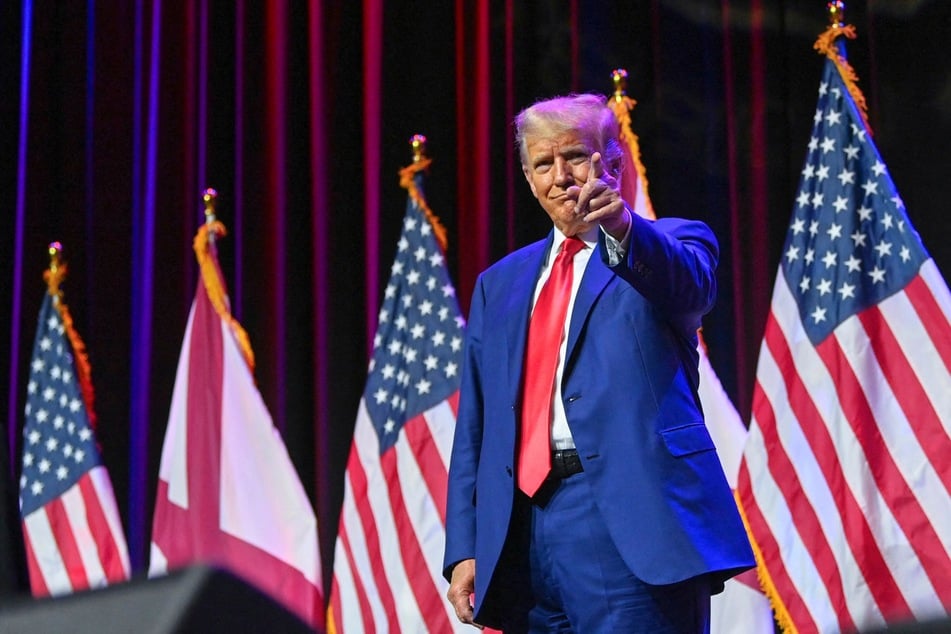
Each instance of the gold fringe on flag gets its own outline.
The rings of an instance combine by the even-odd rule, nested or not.
[[[236,319],[231,315],[229,303],[217,259],[213,251],[211,236],[223,236],[228,235],[225,226],[220,221],[214,220],[205,223],[199,228],[194,239],[193,246],[200,268],[202,280],[210,300],[221,319],[228,323],[235,337],[249,368],[253,374],[255,364],[254,355],[247,333]]]
[[[837,22],[830,25],[817,39],[813,46],[816,51],[830,59],[836,66],[850,94],[858,107],[867,131],[871,134],[872,130],[869,124],[867,114],[867,104],[864,95],[857,85],[858,77],[854,70],[842,54],[835,42],[838,37],[843,36],[849,39],[856,39],[856,34],[854,25],[844,25]]]
[[[624,69],[615,69],[612,73],[612,78],[615,87],[613,96],[608,100],[608,105],[614,113],[620,127],[620,141],[625,143],[632,158],[637,175],[639,193],[644,196],[645,207],[651,219],[655,219],[656,215],[648,193],[648,181],[646,173],[646,168],[642,162],[638,136],[633,132],[630,113],[637,103],[635,99],[628,97],[625,93],[627,73]],[[628,201],[629,204],[634,205],[636,201]]]
[[[410,197],[423,212],[433,228],[435,236],[444,253],[447,249],[448,245],[446,228],[441,224],[439,219],[432,211],[416,185],[414,177],[420,171],[428,169],[431,163],[431,159],[423,157],[418,153],[416,158],[414,158],[414,162],[399,171],[400,179],[400,186],[407,190]],[[424,136],[420,142],[417,138],[421,136],[416,134],[411,141],[414,146],[414,151],[417,151],[417,144],[426,142]]]
[[[798,631],[791,618],[785,605],[782,601],[773,581],[765,565],[762,552],[757,543],[752,537],[753,534],[739,494],[734,489],[734,498],[752,547],[757,564],[756,570],[758,579],[763,590],[768,599],[774,614],[774,619],[784,634],[798,634]]]
[[[96,415],[94,409],[95,394],[91,376],[91,368],[86,347],[80,335],[76,330],[68,307],[64,301],[60,285],[65,280],[67,273],[67,265],[61,259],[62,246],[58,241],[49,245],[50,266],[42,275],[48,286],[48,293],[52,298],[53,305],[59,314],[67,337],[72,347],[78,383],[85,403],[89,423],[92,429],[96,429]]]

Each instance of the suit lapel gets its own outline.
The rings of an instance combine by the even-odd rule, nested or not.
[[[553,241],[553,232],[546,239],[530,245],[523,251],[524,256],[514,263],[511,272],[511,282],[506,292],[507,298],[504,311],[499,315],[500,321],[497,327],[505,329],[507,344],[506,348],[508,355],[508,379],[506,383],[512,390],[511,399],[513,403],[517,402],[520,394],[523,363],[527,341],[528,324],[534,291],[540,270]]]
[[[567,369],[584,325],[587,321],[596,300],[616,274],[602,261],[599,251],[601,247],[599,243],[591,255],[587,265],[573,305],[571,320],[569,326],[565,365]]]

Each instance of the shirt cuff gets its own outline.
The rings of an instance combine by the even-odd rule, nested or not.
[[[630,242],[630,235],[633,225],[633,219],[630,209],[626,207],[624,208],[629,215],[630,222],[624,236],[619,240],[615,238],[602,228],[600,229],[604,235],[606,248],[608,259],[608,264],[613,267],[619,264],[625,258]]]

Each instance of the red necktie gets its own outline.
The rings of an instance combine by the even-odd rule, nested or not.
[[[560,348],[571,291],[573,256],[585,246],[579,238],[566,238],[553,264],[550,276],[540,293],[531,316],[525,362],[520,442],[518,458],[518,485],[528,496],[533,496],[544,481],[551,468],[550,426],[552,401]]]

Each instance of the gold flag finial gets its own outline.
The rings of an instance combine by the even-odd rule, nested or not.
[[[829,24],[834,27],[843,27],[845,24],[845,4],[843,0],[831,0],[827,4],[827,8],[829,20]]]
[[[626,95],[627,80],[628,74],[626,70],[621,68],[619,68],[612,71],[611,75],[614,87],[613,99],[617,102],[621,103]]]
[[[426,144],[427,140],[425,136],[421,134],[416,134],[411,137],[409,142],[412,150],[413,158],[413,163],[418,163],[426,159],[426,155],[427,149]]]
[[[216,190],[212,188],[208,188],[203,191],[202,199],[205,205],[205,210],[206,222],[209,223],[214,222],[216,218],[216,210],[215,210],[218,194]]]
[[[421,210],[433,228],[434,234],[441,248],[445,253],[448,243],[446,229],[429,207],[425,198],[415,182],[415,174],[428,169],[432,161],[426,154],[426,137],[421,134],[414,134],[409,141],[413,155],[413,162],[399,171],[400,181],[400,186],[407,190],[410,197]]]
[[[44,272],[44,279],[47,283],[48,287],[48,293],[53,297],[54,302],[58,302],[62,296],[60,285],[65,278],[67,268],[62,259],[62,252],[63,248],[61,242],[55,241],[48,245],[48,253],[50,261],[48,270]]]

